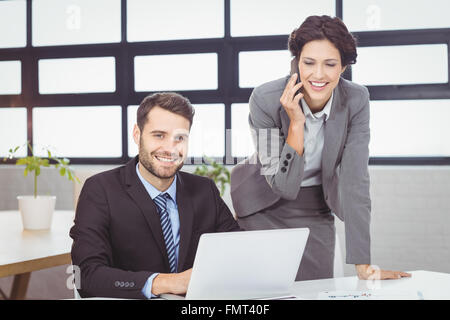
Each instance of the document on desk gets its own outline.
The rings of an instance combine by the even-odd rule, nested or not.
[[[341,290],[337,291],[326,291],[318,293],[318,300],[424,300],[422,293],[419,291],[404,291],[382,290],[360,291],[352,291]]]

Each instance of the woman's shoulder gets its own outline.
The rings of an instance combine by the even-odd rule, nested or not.
[[[345,106],[348,110],[350,119],[354,117],[353,116],[362,112],[365,114],[369,114],[370,102],[370,98],[368,89],[364,86],[345,79],[341,79],[339,85],[341,95],[340,103]]]
[[[253,89],[250,99],[250,108],[252,112],[255,109],[261,109],[265,112],[270,114],[277,111],[281,106],[280,102],[280,98],[283,92],[289,76],[267,82],[256,87]]]
[[[347,98],[348,99],[357,99],[361,100],[361,98],[369,98],[369,93],[368,89],[364,86],[343,78],[341,78],[339,82],[339,85]]]

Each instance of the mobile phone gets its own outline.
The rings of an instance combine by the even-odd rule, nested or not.
[[[298,84],[300,81],[301,83],[300,76],[298,65],[298,61],[299,62],[297,58],[293,58],[291,62],[291,71],[290,73],[291,77],[294,73],[298,73],[297,74],[296,84]],[[303,93],[303,87],[302,87],[294,94],[296,95],[300,93]]]

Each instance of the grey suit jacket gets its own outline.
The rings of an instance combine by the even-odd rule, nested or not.
[[[370,219],[371,203],[369,190],[370,182],[368,171],[369,145],[370,134],[369,125],[369,94],[366,88],[341,78],[335,90],[329,119],[325,123],[324,146],[322,156],[322,184],[326,203],[333,213],[345,222],[346,254],[346,264],[370,264]],[[289,77],[285,77],[262,85],[253,90],[249,103],[250,109],[249,122],[257,148],[257,152],[233,168],[231,175],[231,195],[234,208],[238,217],[244,217],[263,210],[276,202],[281,198],[295,200],[300,189],[304,170],[304,157],[297,154],[295,150],[285,142],[288,132],[290,120],[279,100]]]

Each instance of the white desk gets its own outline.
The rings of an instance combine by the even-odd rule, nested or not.
[[[389,294],[387,299],[395,299],[396,292],[403,293],[407,292],[410,293],[421,292],[424,300],[450,300],[450,274],[425,271],[412,271],[412,278],[403,278],[396,280],[384,280],[376,282],[369,280],[359,280],[356,276],[352,277],[346,277],[317,280],[295,282],[292,288],[291,294],[299,299],[317,300],[319,293],[326,291],[355,291],[376,293],[377,290],[385,292],[393,293],[393,295]],[[82,300],[118,300],[111,298],[85,298]],[[153,300],[161,300],[159,299],[150,299]],[[406,298],[399,298],[402,300]]]
[[[378,290],[393,292],[414,292],[421,291],[425,300],[450,300],[450,274],[425,271],[412,271],[412,278],[403,278],[396,280],[383,280],[379,281],[365,280],[360,280],[356,277],[347,277],[296,282],[292,289],[292,294],[300,298],[307,299],[317,299],[320,292],[329,291],[368,291],[375,292]]]
[[[27,230],[23,230],[21,218],[19,211],[0,211],[0,277],[15,276],[11,293],[9,299],[21,299],[25,298],[27,287],[31,272],[42,269],[71,263],[71,255],[70,255],[72,240],[69,235],[69,230],[73,224],[74,216],[74,211],[55,211],[53,215],[52,227],[48,230],[39,230],[35,231]]]

